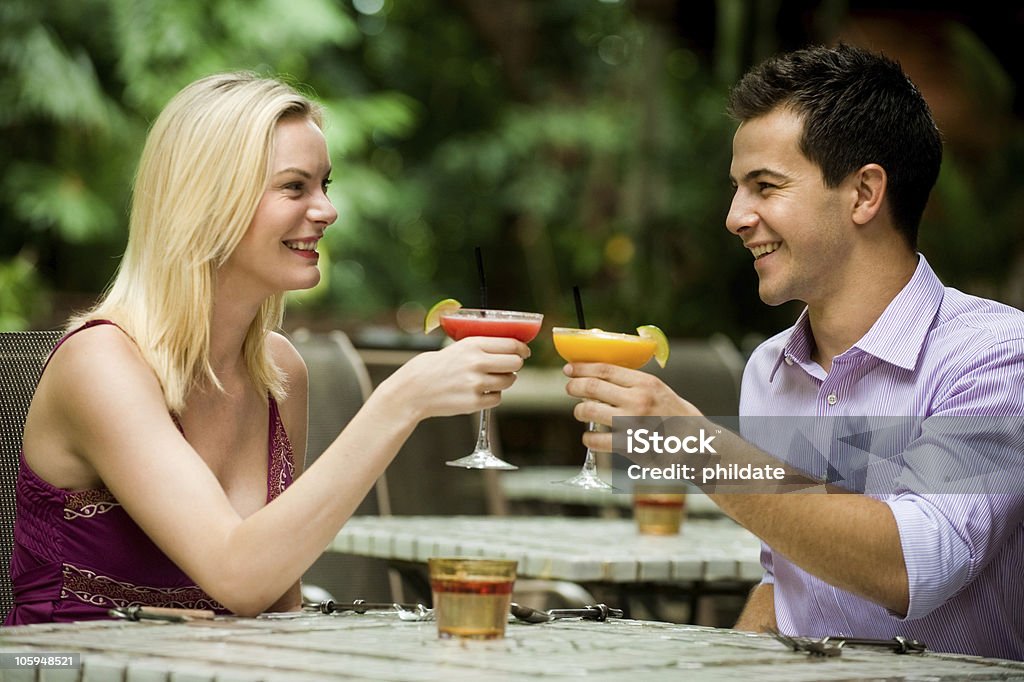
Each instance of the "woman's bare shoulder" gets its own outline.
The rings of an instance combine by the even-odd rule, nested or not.
[[[92,456],[104,448],[89,446],[124,428],[126,422],[151,430],[169,417],[158,380],[132,340],[116,326],[104,324],[83,329],[66,338],[54,354],[41,378],[26,420],[24,435],[25,460],[46,480],[60,487],[92,487],[99,483]]]
[[[304,388],[307,382],[307,370],[304,360],[299,352],[287,337],[280,333],[272,332],[267,337],[267,345],[272,358],[279,368],[284,371],[289,385],[300,383]]]
[[[117,383],[120,378],[150,379],[156,383],[156,376],[143,357],[137,345],[121,328],[113,324],[98,324],[75,332],[64,340],[51,359],[43,379],[60,378],[60,384],[78,379],[90,381],[103,377]]]

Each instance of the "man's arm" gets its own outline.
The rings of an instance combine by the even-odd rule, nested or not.
[[[573,396],[593,399],[577,405],[574,412],[576,419],[609,425],[616,416],[672,415],[690,417],[679,424],[682,428],[715,432],[718,461],[724,466],[734,463],[786,467],[786,482],[794,481],[801,492],[781,493],[784,483],[780,483],[780,492],[753,494],[750,488],[716,494],[712,488],[706,491],[724,512],[805,571],[830,584],[881,605],[898,614],[906,614],[909,606],[909,581],[898,527],[890,507],[882,501],[820,484],[738,436],[707,421],[696,408],[651,375],[605,364],[572,364],[567,391]],[[597,451],[613,451],[612,433],[594,431],[584,434],[584,443]]]
[[[741,615],[734,626],[735,629],[753,632],[765,632],[768,628],[777,629],[774,605],[774,585],[770,583],[760,583],[750,593]]]
[[[889,506],[878,500],[857,494],[798,493],[753,495],[719,494],[710,496],[731,517],[760,538],[776,552],[825,582],[879,604],[899,615],[906,614],[909,606],[909,581],[898,528]]]

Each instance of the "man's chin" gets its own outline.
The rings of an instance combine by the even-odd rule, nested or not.
[[[777,291],[761,285],[758,292],[759,297],[763,303],[769,306],[776,307],[794,300],[793,296],[787,296],[782,292]]]

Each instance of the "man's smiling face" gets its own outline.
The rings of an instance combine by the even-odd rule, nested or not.
[[[727,229],[741,238],[754,257],[754,266],[759,278],[759,296],[768,305],[778,305],[794,299],[813,305],[825,302],[841,285],[851,234],[849,217],[841,209],[842,184],[837,188],[826,188],[821,169],[801,153],[799,143],[803,129],[802,117],[787,108],[782,107],[741,124],[734,137],[730,178],[736,189],[726,221]]]

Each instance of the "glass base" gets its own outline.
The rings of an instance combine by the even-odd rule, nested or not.
[[[596,459],[592,451],[588,448],[586,454],[585,460],[580,472],[575,476],[566,480],[552,482],[556,484],[587,490],[612,491],[618,490],[598,477]],[[589,430],[593,431],[593,424],[591,424]]]
[[[455,460],[447,461],[446,465],[453,467],[457,467],[469,469],[517,470],[519,467],[508,463],[487,451],[477,451],[469,455]]]
[[[590,490],[595,490],[612,491],[616,490],[613,486],[600,479],[597,475],[590,472],[585,469],[570,479],[552,482],[560,485]]]

